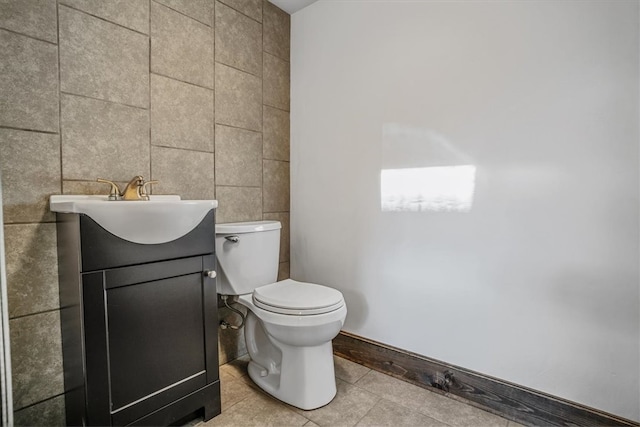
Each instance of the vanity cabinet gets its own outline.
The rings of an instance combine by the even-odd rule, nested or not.
[[[120,238],[108,232],[85,214],[57,213],[62,333],[65,380],[67,425],[170,425],[198,412],[207,420],[221,412],[217,341],[217,303],[215,279],[215,256],[214,209],[196,227],[185,235],[171,242],[156,244],[138,244]]]

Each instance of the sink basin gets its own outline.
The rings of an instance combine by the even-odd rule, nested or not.
[[[51,212],[86,214],[107,231],[125,240],[142,244],[157,244],[172,241],[185,235],[197,226],[211,209],[216,208],[218,204],[216,200],[181,200],[179,195],[167,195],[151,196],[149,201],[109,201],[107,196],[81,195],[52,195],[50,199],[50,208]]]

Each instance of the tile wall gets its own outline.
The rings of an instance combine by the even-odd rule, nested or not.
[[[50,194],[106,193],[108,188],[94,182],[98,176],[124,183],[137,173],[161,181],[153,190],[155,194],[176,193],[186,198],[218,199],[217,222],[275,219],[283,222],[279,277],[288,278],[289,266],[289,40],[290,16],[264,0],[5,0],[0,3],[0,51],[0,168],[2,175],[13,373],[15,425],[64,425],[64,387],[62,369],[56,245],[55,218],[46,208]],[[245,352],[242,334],[221,330],[220,364]],[[221,317],[230,314],[222,308]]]

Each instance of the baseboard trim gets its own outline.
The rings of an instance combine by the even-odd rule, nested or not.
[[[639,423],[573,402],[502,380],[396,348],[342,331],[333,341],[334,354],[421,387],[445,394],[450,397],[462,399],[471,404],[522,424],[533,426],[547,425],[554,426],[616,426],[639,427]]]

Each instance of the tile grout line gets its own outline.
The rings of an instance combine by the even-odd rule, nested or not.
[[[17,35],[29,38],[30,39],[42,42],[56,46],[57,44],[53,42],[43,39],[24,33],[23,33],[6,28],[0,26],[0,30],[8,32]]]
[[[290,110],[285,110],[279,107],[276,107],[271,105],[265,104],[263,102],[263,106],[266,107],[270,108],[283,112],[290,113]]]
[[[48,131],[33,129],[16,127],[3,125],[0,125],[0,129],[13,130],[28,132],[40,133],[50,135],[59,135],[60,133],[58,132]]]
[[[114,22],[102,17],[98,16],[86,11],[77,8],[63,3],[61,5],[58,1],[58,6],[62,6],[74,11],[75,11],[102,21],[113,25],[126,30],[130,31],[143,36],[147,37],[150,36],[132,28],[124,26],[124,25]]]
[[[18,409],[15,409],[14,412],[18,412],[27,409],[54,399],[58,397],[64,396],[67,392],[63,392],[52,396],[45,399],[41,400],[38,401],[25,406]]]
[[[205,89],[214,92],[214,88],[207,87],[199,84],[190,82],[174,77],[155,71],[151,71],[151,60],[150,58],[150,63],[149,74],[159,76],[165,78],[182,83],[202,89]],[[151,41],[151,36],[150,39]],[[215,82],[214,85],[215,87]]]
[[[149,77],[148,80],[149,124],[148,138],[149,144],[149,173],[152,181],[154,179],[153,170],[153,160],[152,152],[153,148],[152,137],[152,113],[151,109],[152,105],[151,86],[151,81],[152,41],[151,31],[152,26],[151,17],[151,0],[148,1],[149,9],[148,23],[149,27],[148,48],[148,73]],[[151,192],[153,195],[153,187],[151,187]]]
[[[64,179],[63,174],[64,174],[63,165],[63,149],[62,120],[62,93],[61,82],[60,47],[60,35],[59,0],[56,0],[56,21],[57,53],[57,65],[58,87],[58,123],[59,145],[59,158],[60,166],[59,164],[60,176],[60,194],[64,194],[64,188],[63,183]]]
[[[9,320],[13,320],[22,319],[28,317],[51,313],[60,312],[62,308],[58,307],[59,308],[48,309],[26,314],[22,314],[17,316],[10,317]]]
[[[216,130],[216,104],[217,94],[215,89],[216,83],[216,63],[215,59],[217,46],[215,42],[217,26],[216,23],[216,2],[214,1],[212,14],[213,26],[212,30],[213,34],[212,41],[213,45],[212,66],[213,95],[212,117],[213,153],[214,151],[213,172],[213,186],[214,198],[217,198],[217,187],[218,177],[216,165],[218,161],[218,154],[216,148],[217,133]]]
[[[55,220],[50,220],[48,221],[44,221],[32,222],[28,221],[22,222],[7,222],[5,221],[3,225],[6,226],[30,225],[53,224],[57,224]]]
[[[68,92],[60,90],[60,95],[73,96],[93,100],[100,101],[108,103],[127,107],[131,108],[135,108],[141,110],[147,110],[150,108],[141,107],[133,105],[123,103],[106,99],[98,98],[86,95]]]
[[[254,129],[249,129],[237,126],[230,125],[222,123],[214,123],[214,125],[219,126],[227,127],[229,128],[242,130],[251,132],[256,133],[262,133],[261,131],[253,130]]]
[[[265,220],[265,188],[264,184],[265,180],[264,173],[265,175],[264,158],[264,106],[260,110],[261,118],[261,127],[262,161],[260,162],[261,174],[261,201],[262,219]],[[261,82],[261,104],[264,105],[264,81],[265,77],[264,62],[264,33],[265,29],[264,22],[264,7],[265,3],[264,0],[261,3],[262,22],[261,25],[261,40],[260,44],[261,50],[261,75],[262,73]],[[278,277],[280,272],[280,267],[278,264]],[[282,233],[279,238],[282,240]],[[281,240],[280,244],[282,244]]]
[[[262,79],[264,77],[260,75],[257,75],[248,71],[241,69],[235,66],[231,65],[218,61],[214,59],[215,64],[216,63],[232,69],[254,77]]]
[[[155,3],[159,6],[163,7],[183,16],[201,25],[203,25],[210,28],[213,28],[213,25],[206,24],[199,20],[180,11],[165,4],[159,2],[155,0],[150,0],[150,10],[151,8],[151,3]]]
[[[259,21],[256,19],[233,7],[225,3],[225,1],[219,0],[218,0],[220,3],[240,14],[262,25],[263,25],[264,19],[264,12],[262,12],[262,21]]]

